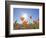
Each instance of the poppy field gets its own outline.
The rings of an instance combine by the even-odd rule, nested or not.
[[[25,8],[27,9],[23,8],[14,8],[13,15],[13,24],[14,30],[23,29],[39,29],[39,9],[29,9]]]

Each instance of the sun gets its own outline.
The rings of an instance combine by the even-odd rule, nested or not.
[[[27,14],[26,13],[22,15],[25,19],[27,18]]]

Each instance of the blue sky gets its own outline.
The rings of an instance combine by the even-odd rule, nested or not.
[[[25,15],[23,14],[27,14],[27,20],[29,20],[29,17],[32,16],[32,20],[36,20],[39,16],[39,9],[35,9],[29,8],[14,8],[13,11],[13,16],[14,22],[16,20],[20,21],[20,16]]]

